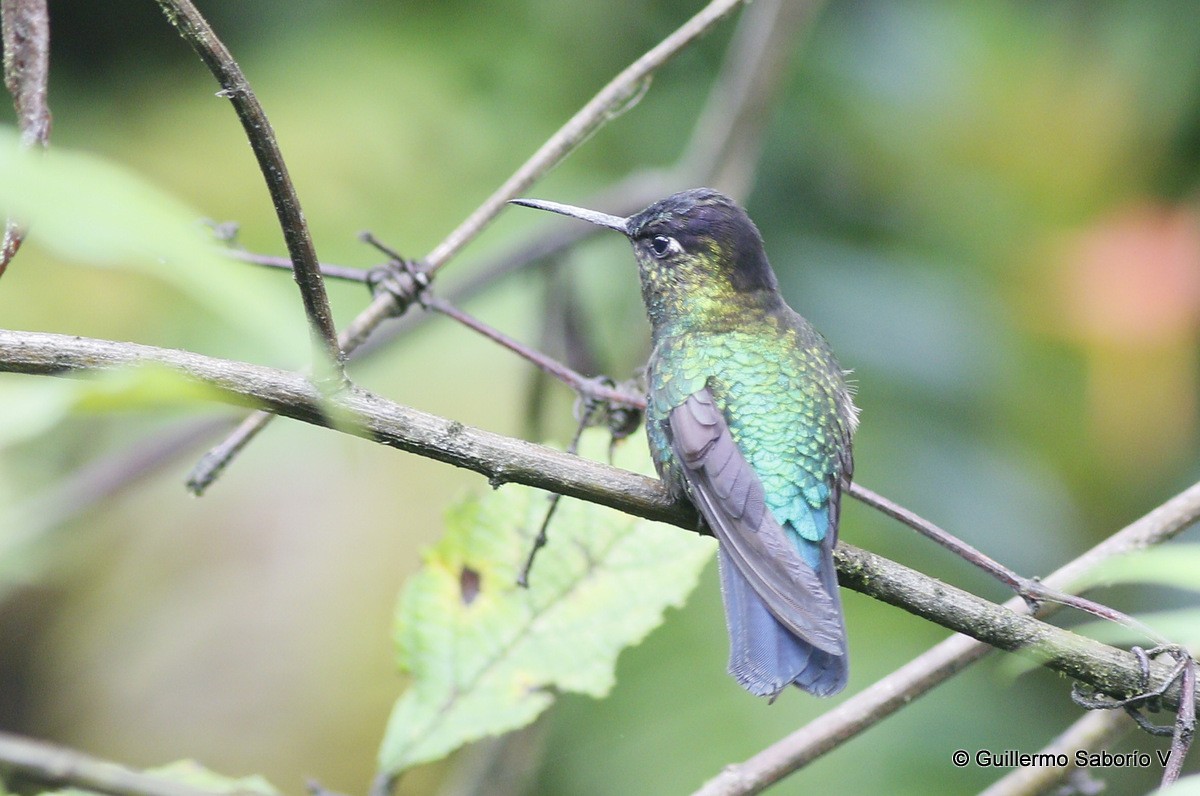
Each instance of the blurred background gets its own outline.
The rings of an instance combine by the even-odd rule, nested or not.
[[[857,480],[926,516],[1026,575],[1047,573],[1200,478],[1200,200],[1200,2],[833,2],[791,17],[770,89],[732,145],[740,156],[712,170],[678,168],[722,113],[710,111],[697,144],[688,146],[739,26],[731,18],[659,72],[643,98],[538,185],[532,195],[628,213],[610,190],[631,175],[652,173],[667,194],[707,178],[740,195],[761,228],[788,301],[822,330],[858,384]],[[353,794],[366,788],[389,707],[401,690],[390,639],[394,599],[457,496],[488,488],[480,477],[359,440],[286,421],[274,423],[199,501],[182,487],[189,468],[235,414],[216,406],[202,413],[135,411],[78,416],[0,449],[0,503],[31,518],[10,527],[0,585],[0,728],[61,742],[139,767],[191,756],[226,775],[261,773],[289,794],[308,778]],[[323,261],[369,267],[381,258],[355,239],[368,229],[408,256],[423,256],[610,78],[702,6],[697,0],[357,2],[204,0],[199,5],[242,64],[276,129]],[[747,696],[725,672],[726,641],[714,569],[684,610],[620,660],[617,689],[605,702],[568,695],[516,743],[478,747],[405,776],[398,794],[463,793],[471,768],[496,753],[516,794],[684,793],[838,703],[788,693],[773,706]],[[240,242],[255,252],[284,253],[271,206],[239,124],[206,70],[151,3],[51,2],[53,147],[84,149],[121,163],[213,219],[240,223]],[[995,655],[780,785],[773,792],[973,792],[1002,772],[950,766],[955,748],[1035,751],[1079,715],[1063,679],[1041,670],[1015,677]],[[610,235],[494,281],[464,307],[495,326],[593,371],[624,379],[647,357],[647,331],[628,245]],[[38,244],[36,231],[0,283],[0,326],[134,341],[252,359],[262,357],[187,297],[145,274],[60,260]],[[501,433],[562,440],[571,434],[571,394],[537,379],[530,366],[445,318],[432,318],[353,367],[357,380],[394,400]],[[941,628],[848,592],[853,694],[947,635]],[[996,600],[1004,590],[900,525],[850,502],[843,517],[843,538]],[[509,210],[441,274],[441,293],[484,274],[512,245],[562,232],[565,221]],[[1181,592],[1127,589],[1102,595],[1127,611],[1190,605]],[[1150,791],[1161,771],[1100,771],[1118,794]],[[362,286],[330,285],[339,326],[369,300]],[[287,274],[251,272],[245,289],[294,296]],[[29,390],[30,377],[1,376],[0,418]],[[296,352],[293,368],[306,357],[300,301],[294,299]],[[1117,749],[1166,748],[1162,740],[1136,735]]]

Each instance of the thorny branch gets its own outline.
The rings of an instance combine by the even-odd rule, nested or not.
[[[386,400],[355,388],[324,397],[302,375],[170,349],[44,333],[0,331],[0,371],[65,376],[153,362],[169,367],[217,391],[226,402],[255,406],[315,425],[332,426],[328,411],[335,410],[338,430],[482,473],[495,485],[512,482],[558,492],[640,516],[694,530],[700,526],[693,508],[670,497],[661,482],[541,446],[477,429]],[[841,544],[835,556],[842,584],[995,646],[1032,655],[1043,665],[1064,673],[1118,699],[1139,693],[1144,675],[1136,656],[1043,623],[1016,611],[1004,608],[863,550]],[[1178,706],[1180,688],[1174,684],[1162,697],[1168,707]],[[1165,664],[1152,665],[1152,676],[1161,681]]]
[[[345,378],[342,367],[343,358],[318,263],[315,248],[296,192],[270,122],[237,62],[190,0],[158,0],[159,5],[183,38],[190,44],[222,86],[219,95],[230,100],[242,124],[269,190],[292,263],[294,277],[299,287],[314,339],[314,366],[322,381],[329,380],[339,387]]]
[[[51,116],[47,100],[49,69],[49,20],[46,0],[0,0],[0,26],[3,30],[4,75],[5,85],[13,100],[23,147],[48,146],[51,124]],[[26,231],[22,223],[14,218],[6,218],[0,243],[0,277],[22,244]]]
[[[396,278],[409,276],[398,266],[399,256],[395,254],[391,263],[369,270],[321,263],[320,268],[326,277],[342,279],[371,285],[374,291],[397,291],[399,301],[419,301],[425,310],[444,315],[520,356],[583,396],[621,406],[644,409],[645,401],[642,396],[629,394],[606,384],[602,380],[587,377],[565,365],[523,344],[501,331],[480,321],[457,307],[454,303],[433,294],[422,287],[419,299],[405,294],[415,288],[411,283],[389,286]],[[253,254],[239,250],[230,252],[236,259],[271,268],[286,269],[291,266],[282,258]]]

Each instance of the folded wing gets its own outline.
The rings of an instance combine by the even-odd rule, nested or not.
[[[839,606],[811,565],[806,563],[785,531],[767,509],[762,483],[735,443],[724,418],[707,388],[690,396],[683,404],[671,411],[668,422],[671,442],[692,491],[692,497],[735,566],[784,627],[820,649],[836,653],[845,649]]]

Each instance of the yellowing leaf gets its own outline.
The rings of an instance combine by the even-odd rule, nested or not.
[[[540,552],[525,590],[515,583],[549,503],[544,493],[510,485],[481,498],[469,500],[449,511],[446,536],[426,554],[422,569],[408,582],[398,608],[397,631],[400,667],[412,674],[412,684],[394,707],[380,752],[380,769],[389,774],[442,757],[466,742],[525,726],[551,704],[557,690],[603,697],[613,688],[616,659],[622,649],[638,643],[661,622],[666,606],[681,606],[716,547],[684,530],[648,522],[578,500],[562,499],[552,523],[548,545]],[[626,467],[632,458],[648,470],[643,444],[625,444]],[[602,450],[607,436],[598,431],[585,436],[586,446]]]

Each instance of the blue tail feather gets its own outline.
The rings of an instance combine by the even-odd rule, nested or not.
[[[833,695],[843,689],[848,679],[848,658],[843,648],[842,655],[834,655],[816,648],[792,634],[779,623],[722,548],[719,552],[719,564],[723,596],[731,645],[729,671],[747,690],[756,695],[775,697],[791,683],[817,696]]]

